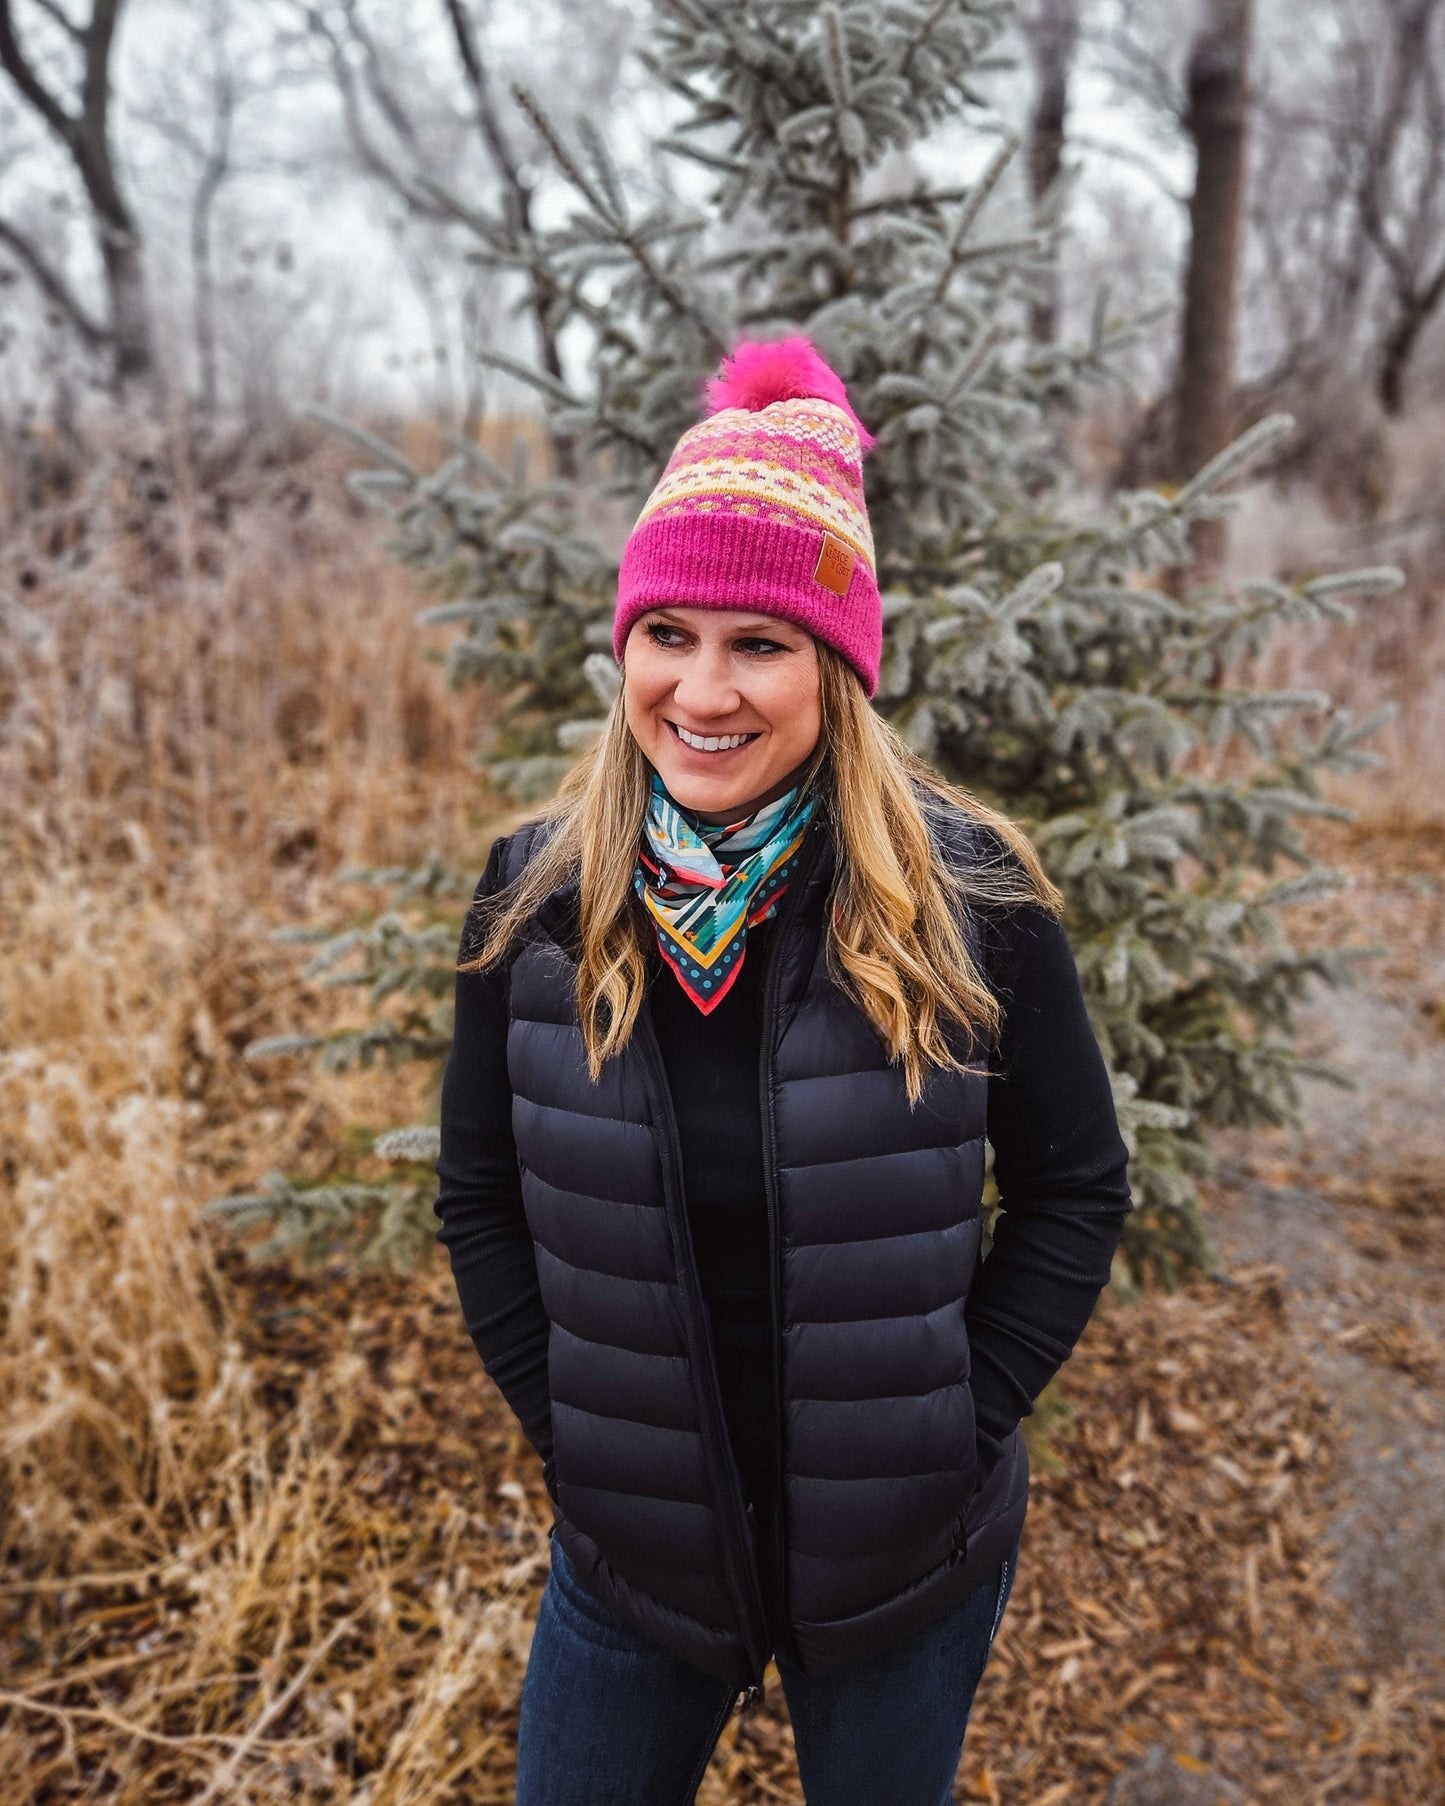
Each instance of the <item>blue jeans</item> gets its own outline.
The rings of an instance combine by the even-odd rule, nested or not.
[[[515,1806],[690,1806],[733,1705],[737,1689],[641,1638],[583,1585],[554,1537],[549,1578],[542,1599],[522,1692]],[[806,1679],[780,1654],[775,1659],[787,1702],[807,1806],[948,1806],[970,1710],[1013,1584],[1019,1550],[1017,1544],[997,1575],[965,1597],[953,1610],[893,1648],[821,1679]]]

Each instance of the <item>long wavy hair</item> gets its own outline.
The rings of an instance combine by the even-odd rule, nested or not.
[[[930,1068],[977,1069],[948,1043],[946,1025],[961,1029],[969,1049],[994,1042],[1002,1011],[970,952],[963,926],[970,907],[1036,904],[1058,914],[1063,902],[1023,832],[1007,818],[935,772],[871,706],[855,670],[827,644],[819,640],[821,733],[800,781],[816,786],[833,834],[837,857],[827,935],[829,970],[874,1025],[892,1061],[902,1064],[910,1106],[917,1103]],[[476,952],[456,969],[484,970],[505,955],[551,890],[581,876],[576,1001],[591,1079],[627,1043],[648,983],[647,953],[656,933],[632,886],[653,770],[628,726],[621,689],[602,732],[567,774],[553,800],[536,817],[545,831],[522,874],[474,908],[470,927]],[[962,868],[944,858],[928,828],[918,787],[954,805],[984,829],[984,849]]]

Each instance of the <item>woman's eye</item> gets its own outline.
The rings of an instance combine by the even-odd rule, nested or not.
[[[652,622],[647,625],[646,630],[648,637],[653,644],[666,649],[678,649],[687,643],[687,635],[673,625],[663,622]],[[739,651],[751,656],[769,656],[775,653],[786,651],[787,647],[764,636],[747,636],[733,643]]]

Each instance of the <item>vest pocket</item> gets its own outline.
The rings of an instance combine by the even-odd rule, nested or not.
[[[967,1520],[978,1491],[979,1465],[976,1441],[976,1424],[971,1387],[966,1379],[961,1384],[965,1403],[960,1472],[959,1508],[950,1528],[951,1550],[945,1559],[946,1565],[953,1568],[964,1558],[967,1548]]]
[[[945,1564],[949,1567],[956,1566],[967,1554],[966,1510],[956,1518],[951,1529],[952,1547]]]
[[[964,1448],[965,1492],[964,1514],[978,1489],[980,1470],[977,1442],[977,1423],[971,1382],[964,1380],[964,1395],[966,1404]]]

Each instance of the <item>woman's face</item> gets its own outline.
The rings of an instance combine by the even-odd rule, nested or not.
[[[650,610],[634,621],[624,646],[624,711],[632,733],[675,801],[706,819],[726,821],[782,794],[813,750],[822,728],[816,643],[806,630],[760,612],[667,605]]]

